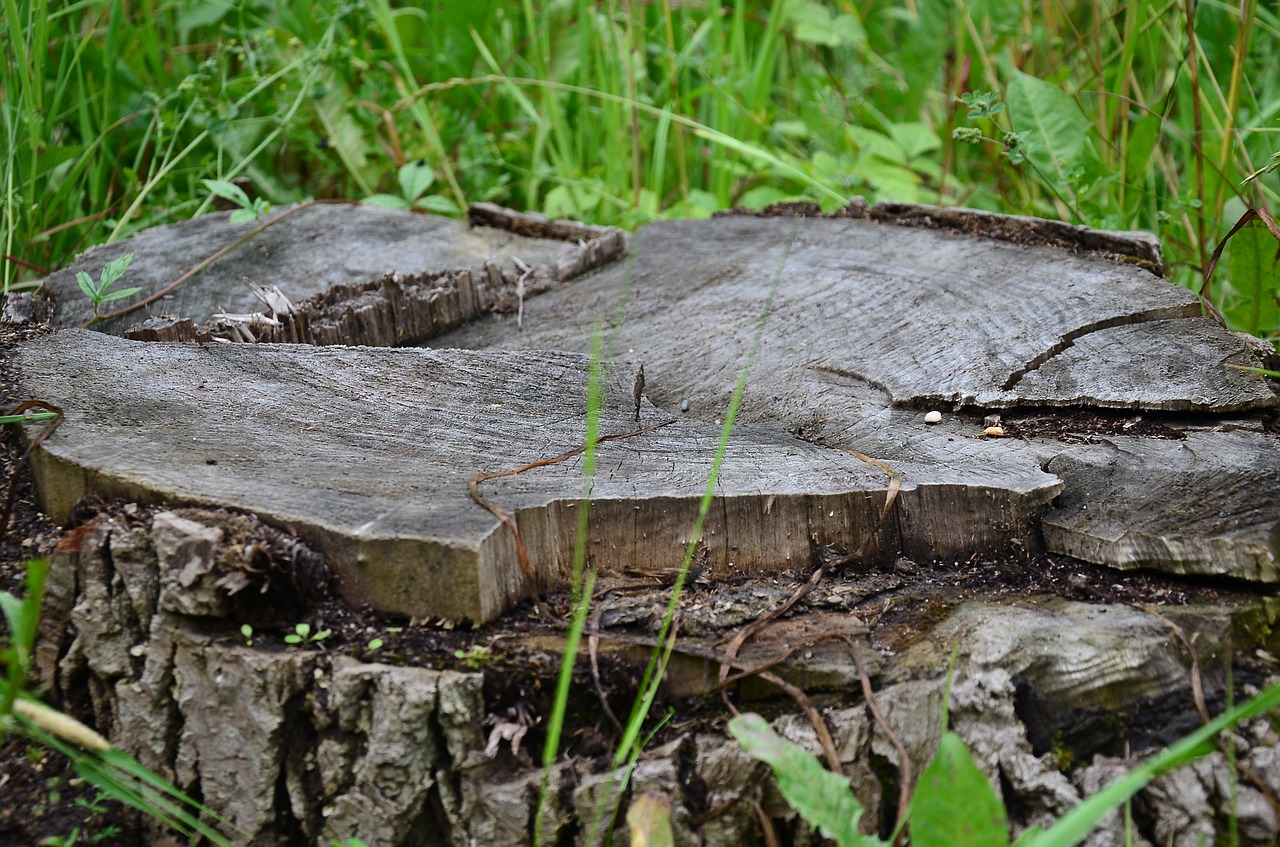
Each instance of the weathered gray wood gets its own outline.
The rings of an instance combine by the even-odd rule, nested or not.
[[[560,293],[528,305],[522,332],[499,320],[476,324],[437,345],[587,350],[594,321],[612,319],[621,301],[626,308],[617,344],[645,362],[652,398],[663,407],[691,397],[700,413],[715,415],[727,399],[774,277],[782,275],[746,411],[750,416],[780,417],[806,411],[824,372],[880,390],[880,397],[823,391],[823,408],[955,404],[989,408],[1041,405],[1228,412],[1276,405],[1276,397],[1258,376],[1224,368],[1223,363],[1256,360],[1248,345],[1228,333],[1203,326],[1198,297],[1135,266],[1055,250],[852,219],[792,219],[735,217],[703,221],[657,222],[635,235],[633,264],[605,268]],[[1090,344],[1110,350],[1116,359],[1111,369],[1099,363],[1075,381],[1060,372],[1089,356]],[[1189,324],[1159,324],[1169,319],[1197,319]],[[686,366],[694,350],[698,368]],[[1130,327],[1127,339],[1113,328]]]
[[[722,413],[775,273],[783,277],[739,419],[780,421],[786,428],[814,429],[834,447],[855,449],[891,464],[913,493],[902,501],[899,522],[916,528],[902,538],[956,538],[976,526],[1018,523],[994,515],[1019,513],[1016,505],[993,509],[1002,496],[999,478],[1015,467],[1024,473],[1076,448],[1054,441],[974,440],[981,428],[951,419],[932,429],[919,426],[921,406],[958,403],[988,409],[1039,406],[1226,412],[1275,406],[1276,396],[1259,377],[1226,366],[1259,362],[1255,348],[1200,316],[1195,296],[1137,267],[1045,248],[966,238],[941,231],[892,229],[867,220],[734,219],[653,224],[634,236],[635,260],[626,268],[606,268],[529,305],[519,332],[505,318],[486,319],[435,341],[442,346],[588,350],[592,321],[608,319],[623,301],[627,310],[616,344],[646,365],[647,393],[662,409],[675,410],[688,400],[690,416],[713,420]],[[1186,467],[1173,443],[1116,437],[1117,450],[1143,444],[1153,466],[1164,449],[1187,473],[1173,490],[1163,488],[1147,534],[1204,533],[1192,542],[1122,548],[1113,538],[1128,511],[1150,506],[1151,479],[1141,467],[1121,470],[1079,495],[1110,500],[1106,516],[1084,511],[1073,519],[1074,540],[1058,530],[1045,532],[1047,549],[1107,563],[1275,580],[1277,548],[1258,543],[1280,531],[1280,475],[1263,473],[1237,495],[1254,503],[1230,529],[1208,521],[1184,525],[1181,516],[1199,514],[1220,490],[1217,466]],[[1271,468],[1280,454],[1276,437],[1259,433],[1233,450],[1234,467]],[[921,532],[921,522],[944,518],[933,530]],[[910,552],[931,554],[927,543]]]
[[[148,344],[72,329],[25,348],[20,360],[28,392],[65,408],[66,419],[34,464],[47,508],[60,521],[86,492],[228,506],[250,510],[321,541],[352,600],[419,616],[488,620],[528,592],[559,583],[569,573],[583,479],[579,458],[481,484],[482,495],[514,516],[539,578],[527,580],[519,567],[512,535],[467,495],[470,477],[559,455],[583,443],[588,362],[573,354],[316,348],[287,345],[224,345]],[[704,544],[715,573],[744,574],[807,562],[814,543],[855,546],[874,533],[889,481],[884,472],[848,454],[790,439],[769,428],[745,427],[729,446]],[[691,419],[600,446],[587,555],[606,572],[627,568],[668,570],[679,565],[710,470],[718,429]],[[633,371],[618,364],[610,380],[601,432],[621,434],[668,420],[645,400],[636,414]],[[1014,481],[1033,512],[1056,492],[1053,479],[1037,470]],[[890,526],[884,538],[869,542],[869,556],[899,544]]]
[[[519,596],[557,583],[569,571],[582,471],[577,460],[482,484],[485,496],[514,517],[537,577],[522,574],[513,535],[466,495],[469,477],[557,455],[581,442],[587,360],[538,350],[589,352],[594,324],[625,314],[608,343],[646,370],[639,413],[635,371],[615,367],[605,424],[615,434],[672,417],[679,423],[603,446],[588,554],[602,569],[671,568],[678,564],[709,469],[719,424],[774,277],[782,280],[750,379],[703,545],[714,573],[752,573],[806,562],[815,545],[834,544],[869,555],[957,556],[1010,543],[1039,547],[1041,512],[1069,480],[1043,468],[1081,448],[1053,441],[982,438],[974,420],[952,417],[929,427],[921,406],[1090,406],[1228,412],[1275,405],[1276,398],[1260,377],[1224,366],[1258,361],[1250,346],[1198,315],[1196,297],[1137,267],[1068,252],[855,219],[739,219],[650,225],[638,234],[635,262],[613,264],[528,303],[523,326],[495,317],[438,340],[442,346],[519,347],[529,353],[326,351],[272,346],[230,352],[208,347],[129,345],[75,332],[27,348],[22,360],[30,393],[68,408],[69,419],[40,462],[45,499],[59,516],[85,491],[239,506],[325,538],[351,598],[422,616],[489,619]],[[1108,514],[1080,511],[1067,530],[1046,526],[1047,549],[1123,566],[1140,565],[1269,581],[1280,579],[1276,549],[1261,542],[1277,532],[1280,474],[1260,473],[1244,495],[1261,504],[1229,528],[1209,521],[1183,524],[1215,488],[1216,465],[1186,473],[1143,537],[1164,538],[1196,528],[1190,542],[1116,545],[1112,536],[1128,509],[1143,507],[1151,478],[1141,467],[1118,471],[1074,494],[1113,503]],[[457,285],[416,279],[424,309],[404,319],[405,278],[384,278],[365,287],[338,285],[312,299],[330,299],[347,317],[326,324],[335,342],[352,328],[365,339],[429,336],[485,311]],[[1258,432],[1236,452],[1235,466],[1269,468],[1278,462],[1275,438]],[[574,235],[573,226],[481,208],[477,221],[507,220],[517,231]],[[887,525],[875,530],[890,476],[849,450],[885,462],[902,488]],[[1136,440],[1155,465],[1174,444]]]
[[[621,257],[627,238],[621,230],[557,221],[481,203],[471,208],[471,223],[368,206],[322,204],[301,209],[268,227],[142,311],[96,322],[94,329],[149,340],[190,340],[273,341],[382,346],[410,343],[491,311],[516,311],[519,297],[536,295],[591,268]],[[51,323],[64,327],[80,326],[94,317],[92,305],[79,289],[75,274],[83,270],[96,280],[105,262],[133,252],[131,267],[116,287],[141,286],[137,296],[101,306],[104,314],[147,297],[178,280],[189,268],[230,246],[269,219],[232,225],[226,212],[147,230],[116,244],[92,248],[44,281],[43,292],[52,303]],[[260,286],[275,286],[297,311],[270,310],[242,281],[246,276]],[[266,319],[248,320],[256,312]]]
[[[1157,566],[1170,572],[1231,577],[1273,583],[1280,580],[1277,558],[1280,547],[1280,454],[1273,435],[1236,428],[1231,431],[1188,431],[1184,441],[1108,438],[1093,446],[1080,446],[1049,462],[1046,469],[1064,479],[1064,491],[1041,521],[1048,548],[1079,558],[1122,568]]]

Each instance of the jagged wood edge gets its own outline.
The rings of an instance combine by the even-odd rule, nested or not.
[[[470,225],[506,230],[525,237],[565,241],[571,244],[553,264],[539,264],[520,272],[489,261],[481,268],[450,269],[413,274],[388,273],[366,283],[333,285],[292,305],[292,313],[254,316],[250,321],[220,317],[199,325],[192,319],[153,318],[125,331],[124,338],[137,341],[265,343],[298,343],[320,345],[396,346],[424,341],[490,313],[514,313],[523,297],[534,296],[624,256],[630,239],[624,230],[549,219],[541,215],[517,212],[487,203],[471,205],[468,215]]]

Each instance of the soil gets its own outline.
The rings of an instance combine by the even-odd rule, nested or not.
[[[269,591],[244,592],[264,599],[228,627],[227,638],[249,640],[264,650],[318,649],[388,663],[485,672],[487,711],[529,727],[522,748],[537,751],[542,743],[538,716],[549,714],[559,656],[545,646],[562,633],[571,608],[571,595],[561,592],[523,603],[497,622],[474,628],[404,618],[349,606],[331,589],[285,603],[291,570]],[[1257,596],[1243,585],[1138,572],[1123,573],[1073,560],[1012,548],[959,561],[855,562],[829,574],[788,616],[819,610],[852,612],[870,628],[872,645],[885,650],[900,649],[915,631],[961,602],[999,597],[1049,595],[1099,603],[1236,604]],[[140,816],[112,801],[98,801],[95,789],[75,777],[62,757],[15,736],[0,740],[0,845],[80,844],[129,845],[143,842]],[[0,439],[0,465],[15,494],[8,530],[0,537],[0,588],[21,597],[26,559],[49,555],[61,532],[41,512],[13,424]],[[594,685],[587,662],[579,663],[577,682],[598,696],[581,698],[566,728],[570,755],[585,757],[611,752],[616,733],[600,703],[624,715],[634,695],[639,671],[634,663],[601,655],[601,685]],[[694,571],[686,587],[690,608],[738,608],[738,620],[715,620],[689,613],[681,629],[685,634],[743,625],[766,610],[750,604],[778,605],[807,580],[817,563],[768,579],[711,582]],[[656,634],[671,580],[620,577],[598,586],[599,626],[634,639]],[[1086,437],[1118,433],[1177,439],[1178,430],[1160,421],[1115,415],[1057,413],[1051,416],[1007,415],[1003,423],[1008,436]],[[253,537],[269,567],[254,572],[280,573],[280,563],[306,568],[309,578],[324,564],[283,532],[267,528]],[[679,702],[675,718],[661,728],[654,744],[690,728],[720,726],[728,714],[717,696]],[[25,326],[0,328],[0,392],[8,409],[24,399],[3,354],[18,340],[46,330]],[[86,503],[72,518],[79,523],[104,510],[131,522],[147,521],[154,509],[130,504]],[[311,642],[303,645],[285,643],[302,622],[310,625]],[[844,550],[823,550],[818,556],[842,557]],[[779,711],[794,708],[785,698],[775,706]],[[663,715],[666,703],[658,703],[652,714]]]

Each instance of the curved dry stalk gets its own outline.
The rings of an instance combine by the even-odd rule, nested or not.
[[[63,410],[58,406],[39,400],[29,400],[18,404],[7,414],[12,415],[20,415],[32,409],[40,409],[57,415],[42,428],[40,432],[28,445],[14,466],[9,482],[3,511],[0,515],[0,538],[7,531],[16,495],[16,490],[19,473],[24,464],[28,463],[31,453],[52,434],[64,419]]]
[[[95,314],[92,318],[81,325],[81,329],[87,328],[97,322],[129,314],[162,298],[227,254],[267,229],[298,212],[317,205],[328,204],[358,205],[359,201],[340,199],[321,199],[304,202],[291,207],[264,222],[236,240],[220,249],[185,272],[178,279],[143,299],[120,309],[102,314]]]
[[[495,472],[479,472],[468,481],[468,492],[472,500],[495,516],[499,521],[511,531],[516,545],[519,564],[526,577],[534,579],[536,575],[529,562],[527,552],[516,523],[504,510],[482,498],[479,493],[478,485],[489,480],[520,474],[530,470],[560,463],[585,452],[589,446],[585,443],[557,456],[538,460],[522,465]],[[654,424],[629,432],[604,435],[597,438],[594,444],[634,437],[673,424],[675,418],[661,423]]]

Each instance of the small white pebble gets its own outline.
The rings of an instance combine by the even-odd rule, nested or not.
[[[930,411],[926,414],[924,419],[927,424],[936,424],[942,422],[942,413],[939,411],[933,410],[935,411]]]

